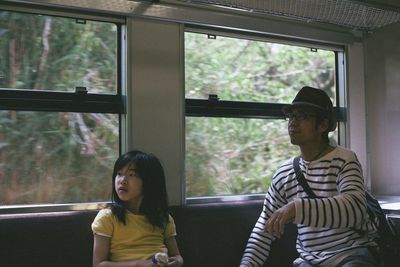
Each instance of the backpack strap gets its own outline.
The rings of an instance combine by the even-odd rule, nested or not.
[[[309,186],[299,166],[300,156],[296,157],[295,157],[293,161],[293,165],[296,176],[296,178],[298,182],[303,188],[304,190],[310,198],[318,198],[318,197]]]

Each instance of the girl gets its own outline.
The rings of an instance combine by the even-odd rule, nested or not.
[[[180,254],[175,238],[176,233],[173,218],[167,213],[168,205],[164,171],[159,160],[153,155],[138,151],[131,151],[119,157],[115,163],[112,178],[112,203],[110,207],[100,211],[92,224],[92,229],[94,234],[93,267],[107,266],[152,267],[160,266],[179,267],[183,265],[183,259]],[[158,255],[165,255],[165,263],[163,259]]]

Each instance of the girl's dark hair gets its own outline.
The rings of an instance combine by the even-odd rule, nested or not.
[[[166,188],[165,174],[162,166],[158,158],[152,154],[145,153],[137,150],[133,150],[122,155],[115,161],[112,177],[112,201],[111,208],[112,212],[118,219],[121,223],[126,224],[126,213],[127,211],[125,202],[118,197],[115,186],[115,181],[117,173],[127,165],[134,164],[136,171],[142,182],[142,188],[143,198],[139,209],[139,213],[145,216],[154,227],[164,228],[169,221],[168,208],[168,200]]]

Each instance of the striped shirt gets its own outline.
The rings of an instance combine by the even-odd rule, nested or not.
[[[341,147],[337,147],[332,151],[316,161],[308,162],[300,158],[300,168],[310,187],[319,198],[309,198],[297,181],[295,175],[293,167],[293,158],[281,165],[275,174],[266,196],[261,214],[252,231],[241,261],[240,267],[251,267],[262,266],[268,257],[272,243],[275,238],[264,230],[265,223],[273,212],[291,201],[295,203],[296,211],[294,222],[297,226],[298,232],[296,247],[300,255],[296,262],[306,260],[316,266],[336,266],[344,258],[354,253],[356,248],[372,246],[376,246],[374,239],[376,231],[367,214],[366,207],[365,191],[361,167],[354,152]]]

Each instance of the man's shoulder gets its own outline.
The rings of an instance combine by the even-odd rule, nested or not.
[[[354,153],[351,149],[344,147],[340,146],[336,146],[335,150],[336,150],[341,153]]]
[[[356,157],[356,153],[353,151],[351,149],[339,146],[337,146],[334,150],[334,154],[337,156],[345,158],[352,158]]]
[[[293,169],[293,161],[294,157],[291,158],[286,160],[282,162],[281,163],[275,173],[273,180],[280,179],[286,177],[292,173],[294,172]]]
[[[328,160],[332,163],[339,166],[342,165],[346,165],[352,163],[359,164],[359,161],[357,156],[355,152],[348,148],[338,146],[332,151],[330,156],[328,156]]]
[[[291,158],[285,160],[281,162],[278,168],[278,171],[284,169],[288,169],[293,168],[293,161],[295,157],[291,157]]]

